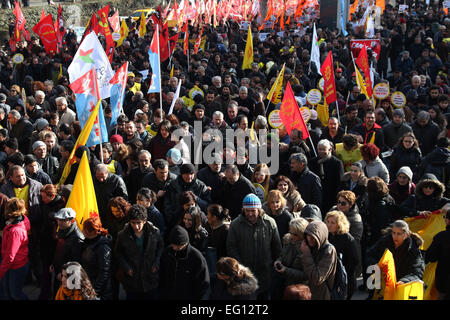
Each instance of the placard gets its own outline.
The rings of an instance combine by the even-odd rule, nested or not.
[[[113,33],[112,34],[112,38],[115,42],[116,41],[120,40],[121,36],[121,34],[116,32],[115,32]]]
[[[283,124],[283,123],[279,115],[279,110],[274,110],[269,114],[268,119],[268,121],[271,127],[274,128],[280,128]]]
[[[324,78],[321,78],[319,81],[318,85],[319,85],[320,90],[324,91]]]
[[[19,64],[23,62],[24,60],[24,56],[22,54],[18,53],[16,54],[12,57],[12,61],[16,64]]]
[[[265,202],[266,195],[266,191],[262,185],[257,183],[253,183],[253,185],[255,188],[255,194],[260,198],[261,202]]]
[[[316,105],[320,102],[322,98],[322,94],[320,90],[316,89],[312,89],[308,92],[307,96],[307,100],[310,105]]]
[[[402,92],[398,91],[397,91],[393,93],[391,97],[391,101],[394,107],[399,108],[403,108],[406,104],[406,97]]]
[[[382,100],[386,99],[388,97],[390,93],[390,89],[389,84],[385,83],[380,83],[374,86],[373,93],[375,97],[376,98]]]
[[[306,107],[302,107],[301,109],[300,107],[300,112],[302,116],[305,123],[306,123],[310,120],[311,116],[311,111],[310,109]]]

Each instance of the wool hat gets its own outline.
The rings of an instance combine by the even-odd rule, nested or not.
[[[311,222],[312,221],[316,220],[317,221],[322,221],[322,216],[320,208],[316,205],[312,204],[308,204],[302,209],[301,213],[301,217]]]
[[[262,208],[262,206],[261,201],[259,197],[252,193],[247,195],[246,195],[244,199],[243,200],[243,208],[246,209],[257,209]]]
[[[45,143],[39,140],[37,141],[35,141],[32,146],[32,149],[33,151],[38,148],[44,146],[45,148],[46,144]]]
[[[167,153],[166,156],[170,158],[175,162],[173,163],[178,163],[180,161],[181,157],[181,153],[179,149],[175,148],[171,148]]]
[[[410,181],[412,181],[413,173],[411,169],[407,166],[404,166],[402,167],[398,170],[396,177],[397,176],[400,174],[403,174],[407,176],[408,177]]]
[[[36,119],[35,125],[34,123],[35,128],[37,131],[41,131],[46,127],[50,124],[49,123],[46,119],[40,118],[37,121]]]
[[[393,113],[393,116],[401,116],[404,120],[405,116],[404,111],[401,109],[395,109]]]
[[[117,142],[121,144],[123,143],[123,137],[121,135],[115,134],[116,135],[112,135],[110,138],[110,142],[112,143]]]
[[[74,219],[76,216],[76,212],[71,208],[63,208],[54,214],[54,218],[57,219],[63,220],[68,219]]]
[[[191,174],[195,173],[195,168],[193,164],[189,163],[184,163],[180,168],[180,174]]]
[[[5,143],[6,146],[10,148],[15,150],[18,149],[18,142],[16,138],[14,137],[12,137],[8,139]]]
[[[189,243],[189,236],[187,231],[181,226],[177,225],[171,230],[170,234],[169,239],[170,244],[178,245],[182,245],[188,243]]]

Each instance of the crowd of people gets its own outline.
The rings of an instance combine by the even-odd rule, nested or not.
[[[387,247],[393,254],[399,284],[423,279],[425,263],[437,261],[436,284],[440,299],[450,298],[449,234],[450,164],[448,46],[450,21],[440,5],[406,1],[411,6],[403,13],[388,4],[374,35],[382,44],[378,60],[368,51],[374,70],[374,84],[388,83],[392,91],[402,91],[408,100],[403,108],[395,108],[389,98],[379,101],[366,97],[357,84],[349,46],[350,39],[365,38],[350,25],[346,38],[337,30],[322,28],[319,20],[296,24],[293,19],[283,29],[260,30],[255,18],[251,23],[253,38],[253,63],[251,69],[241,70],[248,31],[233,20],[204,26],[205,46],[196,55],[193,42],[189,46],[189,57],[183,53],[182,42],[177,44],[173,55],[161,64],[162,93],[148,93],[150,85],[148,51],[154,30],[150,18],[144,38],[137,35],[138,23],[128,17],[130,32],[122,46],[116,47],[111,67],[116,71],[126,60],[130,64],[122,112],[115,125],[111,125],[110,99],[101,100],[110,142],[91,147],[78,146],[69,176],[59,185],[62,173],[81,131],[67,70],[79,46],[74,30],[67,30],[61,55],[48,56],[38,38],[19,42],[14,53],[7,44],[2,47],[0,78],[0,204],[2,239],[0,274],[0,297],[9,300],[28,299],[22,290],[27,283],[39,286],[39,300],[119,300],[121,286],[129,300],[179,299],[184,300],[258,299],[331,300],[341,261],[347,274],[345,298],[351,300],[357,290],[372,296],[366,285],[367,267],[378,262]],[[283,126],[267,134],[262,129],[272,129],[267,116],[282,105],[267,101],[267,95],[284,63],[284,89],[289,81],[299,106],[308,106],[312,113],[307,125],[310,138],[303,139],[305,132],[294,128],[289,134]],[[306,93],[319,86],[320,74],[311,59],[313,22],[316,22],[322,62],[330,50],[333,55],[338,101],[330,105],[328,124],[322,124],[314,107],[306,104]],[[75,219],[77,212],[66,207],[83,153],[88,157],[100,216],[84,220],[80,229]],[[422,237],[411,232],[404,218],[430,215],[445,208],[447,229],[437,235],[428,251],[420,251]],[[277,148],[278,172],[271,172],[269,163],[250,162],[250,145],[263,149]],[[222,142],[222,149],[213,153],[210,163],[196,163],[193,126],[201,125],[201,154],[214,143]],[[240,130],[249,133],[243,144],[225,139],[225,130]],[[15,53],[21,53],[26,60],[17,65],[11,60]],[[182,84],[171,115],[170,107],[180,80]],[[190,38],[195,39],[201,30],[189,25]],[[175,138],[172,133],[183,128],[185,136]],[[363,285],[358,287],[356,278],[363,276]],[[363,17],[361,9],[352,19]],[[269,33],[262,42],[260,32]]]

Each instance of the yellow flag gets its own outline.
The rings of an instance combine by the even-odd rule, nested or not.
[[[139,35],[140,37],[144,37],[147,32],[146,29],[146,21],[145,16],[143,11],[142,13],[140,22],[139,31]]]
[[[423,280],[426,286],[426,289],[423,298],[423,300],[437,300],[438,298],[438,293],[435,284],[435,274],[437,265],[437,261],[432,263],[428,263],[425,268],[423,276]]]
[[[325,99],[324,100],[323,104],[318,104],[317,107],[316,112],[317,110],[317,115],[323,126],[327,126],[328,125],[329,115],[329,109]]]
[[[366,85],[362,76],[358,69],[359,68],[355,68],[357,84],[360,89],[361,93],[364,94],[369,100],[369,96],[367,92]]]
[[[63,171],[62,175],[58,184],[60,185],[64,183],[68,176],[70,172],[72,165],[75,161],[74,155],[77,148],[86,144],[87,141],[92,130],[92,128],[97,117],[101,101],[99,100],[96,106],[86,122],[78,138],[66,164]]]
[[[62,69],[62,64],[60,64],[59,73],[57,79],[60,80],[60,78],[61,78],[63,74]]]
[[[267,97],[268,100],[275,104],[282,102],[282,88],[284,76],[285,64],[283,64],[283,66],[271,89]]]
[[[72,191],[67,202],[66,207],[71,208],[76,212],[76,220],[80,229],[82,230],[84,221],[90,218],[99,217],[97,202],[90,168],[86,153],[84,151],[73,186]]]
[[[427,250],[431,244],[434,236],[438,233],[445,230],[446,227],[444,217],[444,213],[432,213],[428,218],[418,217],[407,218],[403,219],[408,223],[411,232],[415,232],[419,234],[422,238],[424,240],[424,244],[419,248],[422,250]]]
[[[173,63],[172,66],[170,73],[170,78],[172,78],[173,77],[174,65]]]
[[[123,19],[121,25],[120,31],[121,37],[117,42],[117,47],[121,46],[122,45],[124,41],[127,37],[129,33],[129,29],[126,23],[125,19]]]
[[[248,33],[247,40],[244,57],[242,65],[242,70],[251,69],[253,61],[253,45],[251,29],[250,26],[252,25],[249,23]]]
[[[393,300],[395,295],[396,282],[397,282],[396,278],[395,265],[394,259],[392,254],[390,250],[386,249],[382,257],[378,263],[378,265],[381,270],[382,281],[381,282],[381,290],[376,289],[373,298],[375,300],[385,299],[383,300]]]

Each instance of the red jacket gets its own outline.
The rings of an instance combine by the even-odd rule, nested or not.
[[[6,272],[11,269],[17,269],[25,266],[28,262],[28,233],[30,229],[30,223],[27,217],[25,215],[23,220],[19,222],[10,224],[5,227],[3,231],[2,247],[1,252],[2,259],[0,267],[0,279],[2,279]]]

